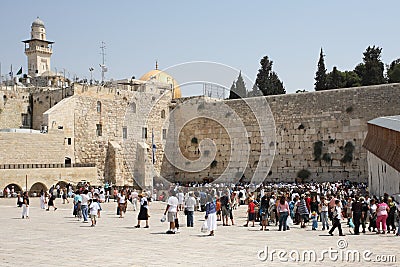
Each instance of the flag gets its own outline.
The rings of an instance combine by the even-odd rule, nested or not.
[[[22,65],[21,68],[19,70],[16,75],[21,75],[22,73]]]
[[[154,132],[152,128],[152,163],[155,164],[156,159],[155,155],[156,151],[156,144],[154,142]]]

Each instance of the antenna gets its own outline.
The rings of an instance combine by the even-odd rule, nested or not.
[[[102,56],[102,64],[100,64],[102,77],[102,84],[104,81],[104,77],[105,79],[104,75],[106,71],[107,73],[107,67],[105,65],[105,54],[106,56],[105,49],[106,49],[105,42],[102,41],[101,43],[100,50],[101,48],[101,53],[100,53]]]

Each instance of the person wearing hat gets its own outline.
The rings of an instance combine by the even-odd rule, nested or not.
[[[138,216],[138,222],[135,228],[140,228],[140,222],[141,220],[145,220],[146,222],[146,226],[143,228],[149,228],[148,219],[149,218],[148,211],[148,201],[146,195],[146,193],[142,193],[138,195],[140,202],[140,210]]]

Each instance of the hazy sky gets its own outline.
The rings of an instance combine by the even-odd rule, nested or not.
[[[289,93],[294,92],[298,89],[314,90],[314,79],[320,48],[324,49],[326,66],[329,72],[335,65],[340,70],[351,70],[362,61],[362,54],[369,45],[376,45],[383,48],[382,59],[385,65],[400,57],[400,36],[398,29],[400,22],[400,1],[344,1],[340,0],[332,1],[194,1],[82,1],[75,0],[62,1],[1,1],[0,10],[1,37],[0,46],[0,60],[3,74],[8,73],[12,63],[15,74],[21,65],[26,73],[27,62],[22,41],[29,38],[31,22],[38,16],[44,21],[47,33],[47,39],[54,41],[51,70],[65,68],[68,75],[90,78],[89,67],[95,67],[94,76],[100,80],[99,62],[101,64],[100,46],[101,40],[106,43],[106,64],[110,70],[105,77],[117,79],[128,78],[134,75],[138,78],[153,68],[157,58],[160,69],[188,61],[210,61],[222,63],[241,70],[252,79],[255,79],[261,58],[266,54],[274,62],[273,70],[277,72]]]

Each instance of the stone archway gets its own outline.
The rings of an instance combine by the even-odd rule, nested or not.
[[[40,191],[43,190],[45,193],[47,190],[47,189],[46,185],[40,182],[36,182],[36,183],[32,185],[29,191],[29,194],[32,196],[38,196],[40,195]]]
[[[6,188],[8,187],[10,189],[10,193],[12,197],[16,197],[18,192],[22,192],[22,187],[17,184],[11,183],[13,184],[8,184],[5,188],[4,186],[3,192],[6,193]],[[6,194],[5,197],[7,197]]]

